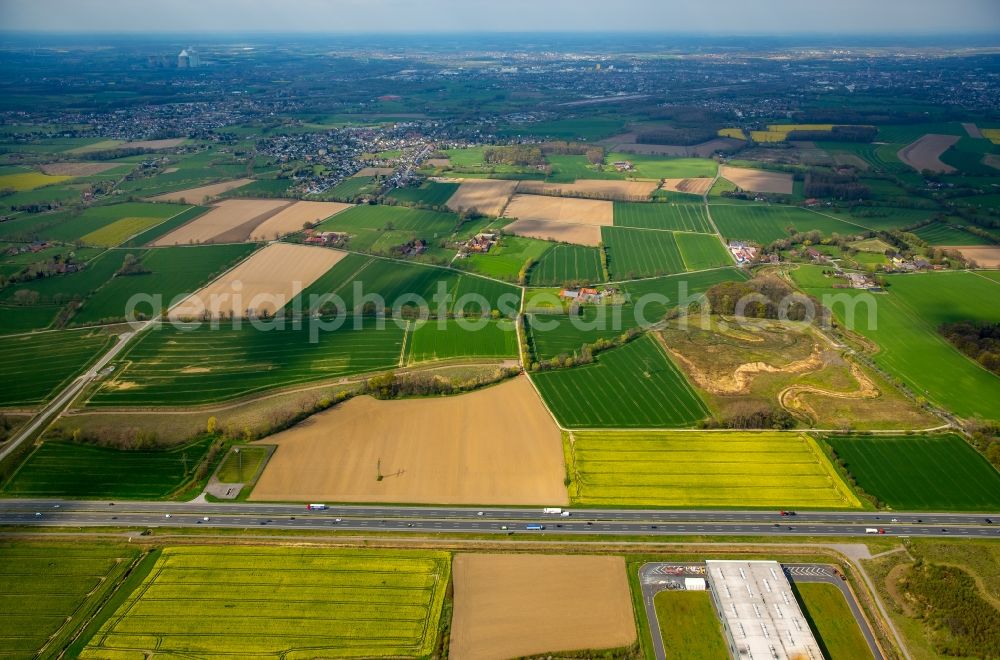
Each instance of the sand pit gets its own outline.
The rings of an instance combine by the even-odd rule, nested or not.
[[[613,224],[613,203],[609,201],[517,194],[510,201],[505,212],[506,217],[522,220],[540,220],[553,222],[600,226],[609,226]]]
[[[188,189],[158,195],[150,198],[151,201],[174,202],[178,202],[182,201],[192,204],[197,204],[201,203],[206,199],[212,199],[230,190],[244,186],[252,182],[252,179],[244,178],[235,180]]]
[[[629,646],[637,639],[625,561],[621,557],[538,555],[512,555],[458,554],[453,561],[454,603],[450,656],[456,660],[496,660],[562,651],[611,649]]]
[[[602,239],[600,226],[557,222],[545,220],[518,220],[504,227],[505,232],[519,236],[559,242],[563,242],[595,247],[599,245]]]
[[[395,169],[391,167],[364,167],[352,176],[357,177],[387,176],[394,173]]]
[[[927,134],[897,152],[898,158],[905,163],[919,172],[926,170],[941,173],[949,173],[954,172],[955,168],[942,162],[939,157],[950,147],[959,140],[959,136],[932,134]]]
[[[726,166],[722,166],[720,172],[721,176],[746,191],[783,194],[793,194],[793,179],[792,174]]]
[[[1000,268],[1000,246],[941,246],[941,249],[948,250],[954,250],[960,252],[964,258],[974,260],[979,267],[993,269]]]
[[[665,190],[697,195],[705,195],[711,188],[713,179],[703,177],[701,178],[669,179],[664,179],[662,188]]]
[[[525,376],[471,393],[449,397],[380,401],[367,397],[355,398],[261,442],[278,446],[249,499],[261,501],[293,500],[304,501],[540,505],[569,503],[565,486],[561,434]],[[379,468],[385,478],[376,480]]]
[[[630,201],[646,201],[657,188],[657,181],[637,181],[581,179],[571,183],[548,183],[541,181],[521,181],[517,187],[517,192],[556,196],[561,196]]]
[[[101,163],[93,162],[89,163],[71,162],[61,162],[41,165],[38,167],[44,174],[55,176],[87,176],[99,174],[103,172],[120,166],[122,164],[116,163]]]
[[[352,207],[351,203],[299,201],[281,210],[265,220],[251,231],[249,235],[249,240],[272,240],[289,233],[302,230],[305,222],[313,223],[324,220],[340,212]]]
[[[260,200],[254,199],[234,199],[223,201],[213,206],[210,211],[201,215],[155,241],[152,246],[164,246],[209,243],[241,242],[248,240],[252,231],[266,222],[269,218],[290,205],[289,200],[277,199]],[[301,221],[298,228],[301,229]]]
[[[497,217],[502,213],[518,184],[516,180],[466,179],[444,179],[448,181],[460,181],[461,185],[447,202],[448,208],[454,211],[469,210],[474,210],[483,215]]]
[[[171,319],[200,319],[207,313],[212,318],[228,317],[230,313],[239,317],[253,316],[258,317],[264,313],[273,314],[343,258],[347,253],[325,248],[279,243],[272,243],[169,310]]]

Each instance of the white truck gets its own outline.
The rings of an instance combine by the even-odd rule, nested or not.
[[[542,511],[543,514],[561,515],[563,509],[552,507],[545,507]]]
[[[318,503],[314,503],[312,504],[308,504],[307,507],[310,510],[324,510],[328,507],[324,504]]]
[[[866,534],[883,534],[885,533],[884,529],[880,528],[866,528],[865,531]]]

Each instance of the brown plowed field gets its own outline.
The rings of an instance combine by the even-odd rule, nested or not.
[[[502,213],[518,184],[516,180],[466,179],[461,179],[461,184],[446,204],[453,211],[474,210],[483,215],[497,217]],[[455,181],[450,178],[446,181]]]
[[[926,170],[941,173],[949,173],[954,172],[955,168],[942,162],[939,157],[950,147],[959,140],[959,136],[934,134],[927,134],[897,152],[899,159],[919,172]]]
[[[589,649],[595,650],[628,647],[636,641],[636,631],[625,563],[621,557],[540,555],[458,554],[453,561],[454,604],[450,656],[456,660],[496,660],[540,654]]]
[[[253,255],[170,310],[171,319],[200,319],[206,310],[213,318],[228,316],[230,312],[239,317],[246,316],[248,308],[253,310],[253,315],[258,316],[265,312],[272,314],[283,307],[299,292],[307,287],[345,256],[344,252],[323,248],[274,242]]]
[[[663,189],[671,191],[699,195],[705,195],[711,187],[713,179],[702,177],[700,178],[668,179],[663,180]]]
[[[596,246],[602,241],[600,226],[596,225],[575,224],[545,220],[519,220],[503,227],[506,232],[514,235],[553,241],[570,243],[588,246]]]
[[[735,184],[740,188],[746,191],[783,194],[793,194],[793,179],[791,174],[780,172],[773,172],[743,168],[737,168],[723,165],[720,171],[721,176]]]
[[[38,166],[44,174],[56,176],[87,176],[99,174],[110,169],[121,166],[119,163],[95,163],[64,162],[60,163],[51,163]]]
[[[277,199],[229,199],[214,205],[210,211],[181,226],[152,243],[153,246],[185,245],[195,243],[218,243],[246,241],[253,230],[279,211],[284,209],[290,205],[289,200]]]
[[[965,258],[974,260],[980,267],[993,269],[1000,268],[1000,247],[994,246],[941,246],[941,249],[959,251]]]
[[[151,201],[174,202],[183,201],[190,204],[199,204],[203,202],[205,198],[212,199],[228,191],[252,183],[252,179],[244,178],[235,180],[188,189],[158,195],[150,198]]]
[[[251,231],[249,235],[249,240],[272,240],[289,233],[302,230],[305,222],[311,223],[324,220],[351,207],[351,204],[332,202],[299,201],[273,215],[265,220]]]
[[[521,181],[517,186],[517,191],[521,193],[538,194],[554,196],[587,197],[598,199],[605,199],[631,201],[638,201],[647,200],[657,187],[658,181],[635,181],[613,180],[579,179],[572,183],[548,183],[541,181]]]
[[[249,499],[260,501],[304,501],[536,505],[568,503],[560,432],[525,376],[494,386],[458,396],[381,401],[368,397],[357,397],[263,441],[278,446]]]
[[[510,201],[505,212],[506,217],[522,220],[541,220],[554,222],[601,226],[609,226],[613,224],[613,203],[609,201],[517,194]]]
[[[353,175],[355,177],[360,177],[383,176],[390,175],[395,171],[394,168],[388,167],[365,167]]]

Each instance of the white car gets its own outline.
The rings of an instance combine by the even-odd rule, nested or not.
[[[203,521],[207,522],[211,519],[207,516],[205,516],[204,518],[203,516]]]
[[[171,514],[165,514],[165,516],[164,517],[168,519],[171,518]]]

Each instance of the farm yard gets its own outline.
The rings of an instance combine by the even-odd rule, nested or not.
[[[19,407],[32,408],[40,405],[79,374],[113,343],[115,336],[98,330],[79,330],[10,336],[0,339],[0,360],[4,365],[4,378],[0,380],[0,407]]]
[[[689,426],[706,417],[708,412],[706,406],[652,337],[644,336],[623,346],[598,355],[594,364],[535,373],[531,376],[547,405],[564,428],[619,428],[680,427]]]
[[[15,497],[69,497],[155,499],[168,497],[191,480],[212,443],[212,437],[203,437],[195,441],[179,447],[149,450],[110,448],[75,442],[46,440],[37,447],[3,487],[2,491],[5,495]]]
[[[900,510],[974,511],[996,511],[1000,505],[1000,472],[961,437],[954,434],[933,435],[877,436],[830,436],[826,439],[860,487],[890,507]]]
[[[273,315],[291,301],[293,297],[306,288],[335,265],[346,253],[340,251],[282,243],[272,243],[172,308],[169,315],[173,319],[199,319],[207,314],[211,318],[252,316]]]
[[[225,323],[213,330],[207,323],[191,330],[165,325],[146,331],[120,358],[127,363],[91,396],[88,406],[188,406],[228,400],[286,386],[334,379],[350,375],[394,368],[400,363],[405,331],[392,321],[385,323],[384,329],[377,329],[375,319],[365,319],[356,330],[352,318],[336,330],[325,329],[318,332],[315,342],[310,342],[310,327],[295,328],[289,320],[282,330],[279,322],[272,331],[261,331],[246,322],[237,330]]]
[[[710,432],[600,431],[571,431],[566,441],[571,503],[578,506],[754,508],[795,507],[825,509],[861,508],[861,503],[837,474],[833,466],[812,438],[805,434],[765,432],[732,432],[723,434]]]
[[[278,446],[249,498],[256,501],[314,501],[524,505],[541,503],[568,504],[559,431],[525,376],[458,396],[379,401],[367,396],[354,398],[263,441]],[[406,424],[407,433],[398,433],[400,423]]]
[[[427,656],[433,651],[450,571],[449,555],[440,552],[276,547],[217,547],[166,547],[142,582],[104,623],[80,654],[80,658],[103,658],[155,652],[159,654],[212,656],[234,652],[261,657],[321,654],[325,657]]]
[[[0,546],[0,579],[4,616],[0,628],[0,656],[15,658],[44,657],[68,643],[139,555],[139,549],[117,544],[96,544],[86,543],[60,544],[27,542],[5,543]]]
[[[569,555],[495,555],[462,553],[454,558],[454,614],[451,637],[451,656],[457,660],[479,660],[531,656],[562,652],[630,647],[636,640],[636,631],[624,559],[620,557]]]

